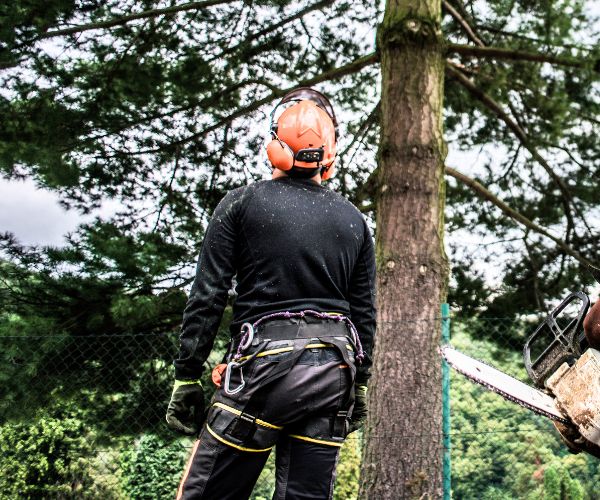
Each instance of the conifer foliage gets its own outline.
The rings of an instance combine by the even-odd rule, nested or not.
[[[396,300],[410,304],[402,316],[408,320],[427,304],[432,310],[430,331],[435,331],[437,308],[446,295],[447,264],[443,248],[444,230],[450,253],[450,301],[466,313],[513,317],[543,311],[566,291],[592,283],[584,267],[600,262],[597,185],[600,178],[598,47],[593,3],[583,0],[537,1],[388,0],[384,2],[337,0],[206,0],[191,2],[139,0],[17,0],[0,4],[0,172],[5,179],[28,179],[59,194],[63,206],[89,214],[109,199],[119,203],[116,215],[84,224],[58,248],[28,248],[6,233],[0,239],[0,336],[67,336],[142,334],[176,330],[207,219],[225,191],[269,174],[262,149],[272,105],[290,88],[313,85],[331,96],[343,126],[337,176],[331,185],[350,198],[376,226],[383,311]],[[405,218],[397,226],[420,234],[422,219],[411,220],[411,195],[431,197],[433,237],[420,240],[412,253],[428,262],[409,261],[385,239],[394,222],[392,208]],[[408,84],[425,57],[431,71],[422,94]],[[438,475],[413,487],[416,496],[437,494]],[[445,162],[446,144],[452,151],[478,152],[468,161]],[[393,115],[401,99],[412,92],[407,114]],[[15,397],[17,372],[11,371],[5,397]],[[409,116],[428,117],[401,136]],[[416,332],[429,350],[439,338]],[[396,484],[415,485],[410,470]],[[32,348],[30,366],[45,360]],[[367,443],[368,455],[379,455],[378,445]],[[398,289],[399,283],[414,283],[410,291]],[[412,183],[422,173],[428,184]],[[494,268],[492,285],[484,268]],[[430,406],[436,422],[440,405]],[[384,329],[381,344],[390,346]],[[385,494],[375,487],[373,497]],[[419,361],[430,367],[430,357]]]

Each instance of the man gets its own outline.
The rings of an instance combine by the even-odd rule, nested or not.
[[[274,499],[331,498],[339,449],[348,433],[360,426],[366,416],[366,393],[375,329],[375,266],[372,238],[363,216],[349,201],[320,185],[333,174],[337,135],[335,113],[326,97],[312,89],[300,88],[286,95],[271,113],[271,141],[266,150],[273,169],[272,180],[258,182],[229,192],[218,205],[207,229],[199,258],[196,276],[184,314],[179,358],[175,361],[176,381],[166,418],[170,428],[192,435],[204,421],[179,489],[178,498],[237,499],[248,498],[272,448],[276,447],[276,485]],[[204,419],[203,394],[199,379],[219,325],[234,274],[237,284],[226,369],[215,375],[220,385]],[[286,107],[276,121],[275,112],[281,107]]]

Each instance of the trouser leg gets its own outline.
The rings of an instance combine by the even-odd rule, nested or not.
[[[276,487],[273,500],[293,500],[306,499],[323,500],[332,498],[335,479],[335,473],[340,447],[314,443],[284,435],[279,438],[276,448]]]
[[[179,488],[177,499],[236,500],[241,500],[249,498],[268,457],[271,452],[247,452],[238,450],[220,442],[207,432],[205,427],[194,447]]]

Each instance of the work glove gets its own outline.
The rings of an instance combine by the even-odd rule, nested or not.
[[[355,385],[355,397],[354,406],[350,420],[348,433],[354,432],[364,425],[368,413],[367,406],[367,385]]]
[[[185,435],[196,435],[198,432],[204,420],[204,396],[201,384],[199,380],[189,381],[184,381],[176,380],[167,410],[166,417],[167,425],[175,431]]]
[[[588,312],[584,320],[583,324],[586,336],[590,347],[597,349],[600,349],[600,298]]]

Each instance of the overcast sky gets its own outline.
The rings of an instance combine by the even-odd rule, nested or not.
[[[0,178],[0,232],[11,232],[18,238],[21,243],[28,245],[44,245],[59,246],[64,244],[64,236],[68,233],[74,231],[79,224],[93,220],[95,216],[99,215],[105,218],[112,216],[117,210],[119,205],[115,201],[106,202],[102,205],[101,209],[91,214],[83,215],[75,210],[66,210],[59,203],[59,199],[57,194],[48,190],[37,188],[32,180],[20,181],[10,181]]]
[[[48,191],[37,189],[32,181],[7,181],[0,178],[0,231],[14,233],[22,243],[29,244],[60,245],[66,233],[75,229],[79,223],[85,220],[81,215],[74,211],[66,211],[59,205],[57,195]]]

